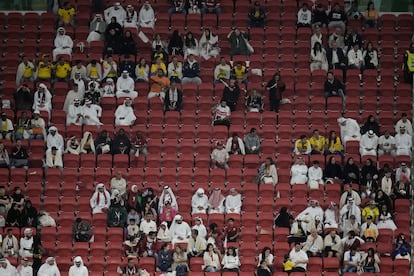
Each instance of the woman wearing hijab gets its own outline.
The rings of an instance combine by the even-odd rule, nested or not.
[[[378,179],[378,171],[376,167],[376,165],[375,167],[371,158],[368,158],[365,162],[365,163],[361,170],[361,182],[364,183],[367,181],[367,175],[369,174],[374,180]]]
[[[386,205],[387,206],[387,210],[392,210],[392,206],[390,197],[382,190],[380,189],[379,188],[376,192],[375,198],[375,202],[379,205],[378,206]]]
[[[171,37],[170,38],[168,45],[168,53],[171,55],[179,55],[183,56],[183,41],[180,34],[178,30],[174,30],[174,31]]]
[[[80,256],[76,256],[74,260],[74,265],[71,266],[69,270],[69,275],[67,276],[88,276],[89,274],[88,270],[84,265],[82,258]]]
[[[129,31],[125,31],[124,36],[123,34],[122,40],[121,53],[125,55],[131,55],[136,56],[137,52],[137,45],[132,36],[132,35],[131,31],[127,30]]]
[[[361,135],[365,134],[366,133],[370,130],[371,130],[379,137],[381,136],[380,129],[378,122],[376,122],[375,118],[373,115],[369,115],[366,122],[365,123],[361,128]]]
[[[132,209],[138,210],[136,211],[139,212],[141,211],[141,207],[142,197],[137,185],[132,185],[130,190],[128,193],[127,207],[127,211],[129,211]]]
[[[324,225],[325,229],[330,228],[338,228],[339,218],[339,211],[336,203],[331,201],[328,207],[324,212]]]
[[[324,173],[325,179],[342,179],[342,170],[340,165],[336,163],[336,160],[334,156],[331,156],[325,168],[325,172]]]
[[[38,215],[37,211],[35,207],[33,207],[32,203],[30,200],[26,200],[24,204],[24,206],[22,214],[22,226],[29,227],[36,227],[37,225],[37,219]]]
[[[275,226],[285,228],[290,228],[291,224],[291,223],[293,220],[294,219],[292,215],[288,213],[288,211],[287,207],[283,206],[280,210],[275,220]]]
[[[6,222],[6,226],[17,227],[21,227],[22,225],[22,214],[20,210],[18,205],[16,203],[12,203],[12,205],[7,214]]]
[[[111,197],[109,192],[105,189],[105,185],[103,183],[99,183],[96,187],[95,191],[90,200],[90,205],[92,209],[92,214],[106,212],[110,206],[111,202]]]
[[[267,157],[264,163],[260,166],[258,176],[260,185],[261,184],[266,184],[271,183],[275,186],[278,182],[278,178],[276,166],[272,158],[271,157]]]
[[[208,200],[208,210],[209,214],[218,213],[223,214],[224,212],[224,205],[223,205],[225,198],[221,192],[221,189],[217,187],[216,187],[212,193],[211,194],[209,199]]]
[[[360,171],[358,167],[354,162],[353,157],[349,157],[344,167],[343,174],[345,184],[346,183],[360,183],[359,181],[360,175]]]
[[[192,197],[192,202],[191,200],[192,206],[192,214],[197,213],[201,213],[205,214],[207,212],[208,204],[208,199],[203,188],[198,188],[198,189],[194,195]]]
[[[59,276],[61,275],[56,263],[54,257],[48,257],[45,262],[40,268],[37,274],[39,276]]]
[[[95,154],[95,147],[93,137],[91,132],[87,131],[83,134],[83,136],[80,145],[80,153],[83,154],[87,154],[91,153]]]
[[[190,54],[197,56],[199,55],[199,49],[198,42],[195,38],[192,32],[189,31],[184,37],[184,58],[185,58]]]
[[[166,201],[168,201],[170,202],[172,207],[178,212],[178,206],[176,198],[172,190],[169,186],[164,186],[164,188],[159,198],[158,207],[158,213],[161,213],[163,207]]]

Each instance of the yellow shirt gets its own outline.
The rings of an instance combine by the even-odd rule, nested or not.
[[[29,78],[33,76],[33,68],[27,65],[25,65],[25,68],[23,73],[23,77],[25,78]]]
[[[2,125],[2,132],[7,132],[8,130],[8,123],[6,119],[6,123],[5,121]]]
[[[378,216],[379,218],[379,210],[376,206],[374,209],[372,209],[369,206],[365,207],[362,211],[361,216],[362,214],[362,217],[366,219],[367,216],[371,216],[373,221],[375,221]]]
[[[73,8],[71,8],[67,10],[63,8],[61,8],[58,10],[58,14],[64,23],[68,24],[70,21],[73,15],[75,15],[75,9]]]
[[[244,77],[246,73],[246,68],[247,67],[243,66],[239,69],[238,69],[237,65],[235,68],[234,66],[234,72],[236,79],[237,80],[242,81],[240,80],[244,80]]]
[[[150,73],[152,74],[156,74],[158,70],[158,69],[162,69],[165,75],[167,72],[166,66],[162,61],[159,65],[155,64],[152,64],[151,66]]]
[[[311,148],[316,150],[318,151],[322,151],[324,150],[324,146],[326,142],[325,141],[325,137],[321,136],[317,139],[313,136],[309,139],[310,145],[311,143]]]
[[[310,147],[310,143],[309,140],[306,140],[306,141],[304,144],[301,139],[298,139],[295,143],[296,150],[297,149],[300,153],[303,150],[307,151]]]
[[[338,151],[342,151],[343,148],[342,147],[341,141],[339,137],[336,137],[335,141],[332,141],[329,145],[329,139],[326,139],[326,143],[328,146],[328,150],[332,152]]]
[[[49,65],[45,66],[45,63],[42,61],[39,62],[38,73],[38,78],[45,79],[49,79],[51,78],[51,74],[53,66],[50,62]]]
[[[94,78],[99,78],[98,68],[95,66],[91,66],[90,70],[89,77]]]
[[[55,73],[56,77],[61,78],[66,78],[71,70],[71,66],[67,63],[62,64],[64,65],[58,64],[56,66],[56,71]]]

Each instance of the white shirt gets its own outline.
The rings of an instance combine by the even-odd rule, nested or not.
[[[116,85],[117,91],[121,92],[125,90],[129,91],[130,92],[134,91],[134,85],[135,85],[134,81],[131,77],[127,76],[126,78],[122,77],[118,77]]]
[[[77,106],[73,105],[75,104],[70,104],[72,105],[69,105],[66,120],[66,125],[68,126],[72,124],[78,125],[82,125],[83,119],[80,117],[78,121],[78,114],[83,114],[83,107],[79,105]]]
[[[101,117],[102,109],[100,106],[93,104],[92,103],[89,107],[85,104],[82,109],[82,114],[84,117],[84,124],[87,125],[102,125],[99,118]],[[87,115],[90,118],[86,118]]]
[[[227,159],[228,161],[229,155],[225,148],[224,148],[220,150],[216,148],[216,150],[215,148],[211,154],[211,159],[217,162],[222,163],[226,162]]]
[[[208,206],[208,197],[204,194],[200,197],[197,193],[192,196],[192,213],[206,213]],[[203,209],[201,210],[197,207],[201,206]],[[205,238],[204,236],[203,238]]]
[[[407,134],[412,135],[413,131],[412,125],[410,121],[410,120],[407,119],[404,123],[402,119],[400,119],[395,126],[395,132],[398,133],[400,132],[400,128],[401,126],[405,126],[406,132]]]
[[[153,27],[153,25],[155,21],[155,16],[154,11],[152,7],[149,7],[148,10],[143,7],[142,7],[139,13],[139,25],[142,27]]]
[[[392,136],[390,135],[387,139],[383,134],[378,140],[378,145],[382,145],[382,146],[384,150],[390,150],[392,147],[392,145],[395,145],[395,138]]]
[[[239,147],[240,150],[242,155],[245,155],[245,148],[244,143],[242,139],[238,137],[237,140]],[[227,152],[231,152],[232,143],[233,141],[233,137],[229,137],[231,138],[228,138],[226,145],[226,150]]]
[[[26,266],[21,265],[17,268],[18,274],[16,275],[21,276],[33,276],[33,269],[32,267],[28,265]]]
[[[307,263],[298,263],[296,262],[303,261],[308,261],[308,257],[305,251],[301,250],[300,249],[297,253],[294,247],[290,252],[289,255],[290,260],[294,263],[297,263],[295,267],[301,267],[305,269],[306,271],[307,267]]]
[[[360,62],[364,63],[364,59],[361,50],[357,50],[356,52],[353,48],[348,52],[348,65],[355,65],[359,66],[360,64]]]
[[[353,264],[358,264],[361,260],[361,256],[359,252],[358,251],[356,252],[355,253],[352,257],[352,261],[350,261],[350,259],[351,251],[346,251],[344,254],[344,261],[347,261],[352,263]]]
[[[297,16],[298,18],[297,22],[303,24],[311,24],[312,15],[310,10],[308,8],[305,12],[303,9],[300,9],[298,12]]]
[[[183,78],[182,71],[182,64],[181,62],[177,62],[177,64],[175,64],[172,62],[171,61],[168,65],[167,72],[168,70],[168,76],[170,77],[174,76],[178,78],[178,79],[182,79]]]
[[[62,48],[66,47],[72,49],[73,47],[73,41],[71,37],[67,35],[62,35],[58,34],[55,39],[54,42],[55,49],[56,48]]]
[[[227,106],[223,107],[220,105],[218,105],[215,112],[215,120],[220,119],[222,119],[226,117],[230,117],[231,113],[231,112],[230,108],[226,105]]]
[[[301,164],[294,164],[291,168],[290,175],[291,173],[291,179],[290,183],[291,185],[296,184],[303,184],[307,183],[307,175],[308,169],[306,165],[305,164],[299,165]]]
[[[131,106],[127,106],[124,104],[119,106],[118,106],[117,110],[116,108],[115,117],[116,119],[115,124],[118,125],[131,125],[136,119],[133,108]]]
[[[147,235],[148,235],[149,232],[153,231],[157,231],[157,226],[155,222],[156,221],[150,220],[149,222],[146,220],[142,220],[140,226],[140,231],[141,231]]]
[[[52,149],[50,148],[55,147],[63,152],[64,148],[64,141],[62,135],[61,135],[56,131],[55,135],[49,134],[47,136],[46,141],[47,145],[47,149]]]
[[[37,275],[40,276],[59,276],[61,275],[59,270],[56,264],[52,265],[50,265],[46,263],[44,263],[40,268]]]
[[[228,195],[226,198],[225,202],[226,212],[229,213],[240,213],[242,204],[241,197],[240,193],[236,195]],[[234,209],[232,212],[231,209]]]
[[[367,154],[371,154],[376,155],[376,151],[378,146],[378,138],[375,134],[371,137],[369,137],[368,133],[363,134],[360,141],[360,151],[361,155]],[[367,150],[370,149],[372,150]]]
[[[319,167],[315,168],[314,166],[310,166],[308,170],[308,175],[309,181],[313,180],[317,181],[322,179],[323,177],[323,172],[321,168]]]

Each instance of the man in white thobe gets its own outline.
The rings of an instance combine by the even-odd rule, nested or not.
[[[34,99],[32,108],[33,110],[46,111],[49,113],[49,118],[52,107],[52,96],[50,92],[45,84],[41,83],[39,86],[38,90],[34,93]]]
[[[96,186],[96,187],[95,191],[90,200],[90,205],[92,209],[92,214],[98,213],[102,213],[110,207],[111,199],[110,193],[105,189],[105,184],[101,183]]]
[[[411,123],[409,119],[408,121],[407,115],[406,113],[402,113],[401,115],[401,119],[396,123],[395,128],[395,132],[398,133],[401,126],[405,126],[406,132],[407,134],[411,136],[413,132],[413,128]]]
[[[49,133],[46,138],[47,149],[49,149],[49,150],[53,147],[55,147],[62,152],[64,151],[64,141],[62,135],[60,134],[55,126],[51,126],[49,129]]]
[[[174,247],[175,243],[188,243],[188,241],[191,235],[191,229],[187,222],[183,222],[183,217],[180,215],[176,215],[173,221],[169,230],[170,230],[171,239],[173,247]]]
[[[102,93],[102,97],[115,97],[115,86],[114,82],[112,78],[107,78],[105,83],[102,89],[103,95]]]
[[[400,126],[399,132],[395,136],[395,142],[397,150],[396,151],[396,155],[411,155],[412,151],[412,139],[410,135],[406,133],[406,127],[404,126]]]
[[[370,130],[363,135],[362,136],[360,142],[360,154],[361,156],[368,155],[377,155],[378,139],[377,135],[375,134],[373,130]]]
[[[114,5],[106,9],[105,10],[104,12],[105,20],[107,24],[111,23],[111,18],[114,17],[118,20],[116,21],[122,23],[126,17],[126,13],[125,9],[121,6],[120,2],[115,2]]]
[[[0,276],[18,276],[16,268],[12,265],[10,263],[7,259],[2,257],[0,260]]]
[[[61,275],[59,270],[56,264],[55,259],[54,257],[48,257],[45,262],[40,268],[37,274],[39,276],[59,276]]]
[[[145,1],[145,2],[141,9],[140,8],[138,24],[140,27],[147,28],[154,28],[154,25],[156,20],[154,11],[149,2],[150,1]]]
[[[84,95],[84,91],[80,91],[79,89],[79,85],[76,83],[73,84],[73,89],[68,92],[66,97],[65,100],[63,110],[67,113],[69,110],[69,106],[73,103],[75,99],[83,99]]]
[[[67,276],[88,276],[89,274],[88,270],[84,265],[82,258],[80,256],[76,256],[74,260],[74,265],[71,266],[69,270],[69,275]]]
[[[33,269],[29,262],[29,260],[27,257],[23,257],[25,258],[22,258],[22,262],[17,268],[18,276],[33,276]]]
[[[310,216],[314,221],[315,219],[315,217],[320,216],[318,217],[323,218],[324,213],[323,209],[319,206],[319,204],[317,200],[310,200],[309,202],[309,206],[304,210],[300,213],[298,214],[296,218],[300,218],[306,216]]]
[[[344,145],[345,145],[347,141],[354,140],[359,141],[361,137],[360,133],[360,129],[359,125],[355,119],[341,117],[337,119],[340,127],[341,137],[341,139]]]
[[[34,255],[30,252],[32,252],[33,240],[33,232],[31,228],[26,228],[24,231],[24,236],[20,238],[20,246],[19,255],[23,257],[31,257]]]
[[[136,28],[138,23],[138,17],[137,13],[132,5],[129,4],[126,9],[126,13],[124,21],[122,22],[124,28]]]
[[[308,167],[307,167],[303,158],[304,157],[298,157],[296,160],[295,164],[291,166],[290,175],[291,173],[291,179],[290,183],[291,185],[298,184],[306,184],[308,179],[307,177]]]
[[[348,203],[343,206],[340,211],[340,219],[342,223],[342,225],[345,225],[348,220],[349,222],[351,215],[354,215],[356,220],[360,225],[361,221],[361,211],[359,207],[354,204],[354,200],[353,198],[349,198],[348,201]]]
[[[55,38],[54,43],[53,57],[53,61],[56,61],[56,57],[60,54],[71,55],[72,53],[73,44],[74,44],[72,39],[70,36],[66,35],[65,29],[63,27],[59,27],[57,31],[58,32]]]
[[[133,108],[132,107],[132,99],[128,98],[124,100],[124,103],[117,108],[115,114],[115,125],[117,126],[122,125],[126,125],[130,126],[133,125],[136,119]]]
[[[122,73],[121,77],[118,78],[116,86],[117,90],[116,94],[117,98],[124,97],[128,97],[132,99],[134,99],[138,96],[138,92],[134,91],[135,87],[135,83],[134,81],[129,75],[128,71],[124,70]]]
[[[233,189],[230,189],[230,193],[227,197],[226,195],[225,205],[227,214],[228,213],[235,213],[239,214],[241,211],[242,203],[241,196],[234,187]]]
[[[208,198],[205,194],[205,192],[203,188],[199,188],[196,192],[192,197],[192,202],[191,200],[192,206],[192,213],[205,213],[207,212],[208,204]]]
[[[66,118],[66,125],[68,126],[72,124],[76,125],[81,126],[83,122],[83,108],[80,104],[80,100],[78,99],[74,99],[72,104],[69,105]]]
[[[85,99],[85,104],[82,108],[83,124],[86,125],[94,125],[98,126],[103,124],[100,122],[100,118],[102,113],[102,108],[96,104],[92,104],[92,100],[87,99],[86,101]]]

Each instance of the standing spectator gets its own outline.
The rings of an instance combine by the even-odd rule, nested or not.
[[[28,56],[23,55],[21,63],[19,64],[17,68],[16,79],[16,85],[20,85],[24,82],[33,82],[34,80],[35,74],[34,76],[35,70],[35,66],[33,62],[29,60]]]
[[[227,39],[230,43],[230,54],[231,58],[236,55],[238,55],[249,56],[251,53],[247,45],[248,41],[248,37],[246,33],[241,31],[239,28],[235,28],[227,35]]]
[[[337,27],[342,28],[340,29],[345,30],[346,18],[346,16],[339,3],[335,3],[334,6],[328,15],[329,21],[328,27],[330,28]]]
[[[367,5],[367,8],[364,15],[364,26],[367,28],[376,28],[378,24],[379,13],[378,12],[375,8],[373,1],[369,1]]]
[[[263,28],[265,25],[266,13],[263,7],[262,8],[259,1],[255,1],[254,6],[255,7],[250,8],[248,16],[249,18],[249,25],[250,27]]]
[[[295,243],[295,247],[291,250],[289,254],[289,258],[295,265],[291,271],[294,272],[306,272],[307,269],[308,257],[305,251],[302,250],[302,247],[300,243]]]
[[[12,140],[14,135],[14,129],[12,121],[8,118],[7,119],[7,114],[4,112],[1,113],[0,128],[1,132],[0,133],[0,139]]]
[[[196,85],[200,85],[202,81],[200,77],[200,65],[196,59],[194,57],[191,53],[185,61],[182,69],[183,75],[182,84],[191,83],[195,83]]]
[[[277,112],[279,111],[279,107],[282,99],[282,93],[286,90],[286,86],[284,82],[281,80],[281,76],[279,72],[278,72],[273,75],[272,79],[268,82],[266,86],[266,90],[269,91],[269,96],[270,110],[273,111]]]
[[[220,1],[221,0],[202,0],[202,5],[201,12],[202,14],[211,13],[215,13],[217,16],[221,14]]]
[[[257,134],[256,128],[251,128],[249,132],[249,133],[244,136],[244,141],[246,154],[258,154],[260,151],[260,139]]]
[[[72,236],[74,241],[77,242],[89,242],[92,237],[92,229],[90,224],[88,221],[84,220],[80,217],[77,217],[72,227]]]
[[[216,145],[216,148],[212,151],[211,156],[211,163],[213,168],[217,168],[226,169],[228,168],[228,164],[227,164],[229,157],[229,155],[227,151],[224,147],[222,142],[218,141]]]
[[[10,164],[11,168],[21,168],[28,169],[28,154],[26,149],[22,146],[22,142],[21,139],[16,139],[16,144],[12,150]]]
[[[377,50],[373,48],[372,42],[368,42],[366,48],[363,52],[364,64],[365,62],[366,69],[377,69],[378,65],[378,55]]]
[[[312,50],[311,51],[310,57],[311,61],[310,68],[311,72],[315,70],[328,70],[328,63],[325,49],[321,47],[323,46],[318,42],[315,42],[315,43]]]
[[[297,27],[311,27],[312,19],[312,14],[308,7],[308,5],[305,1],[302,5],[302,6],[301,10],[300,8],[297,14]]]
[[[213,125],[224,125],[229,127],[230,125],[230,118],[231,112],[230,108],[227,104],[226,100],[225,99],[221,99],[220,104],[215,107],[212,109],[213,119]]]

